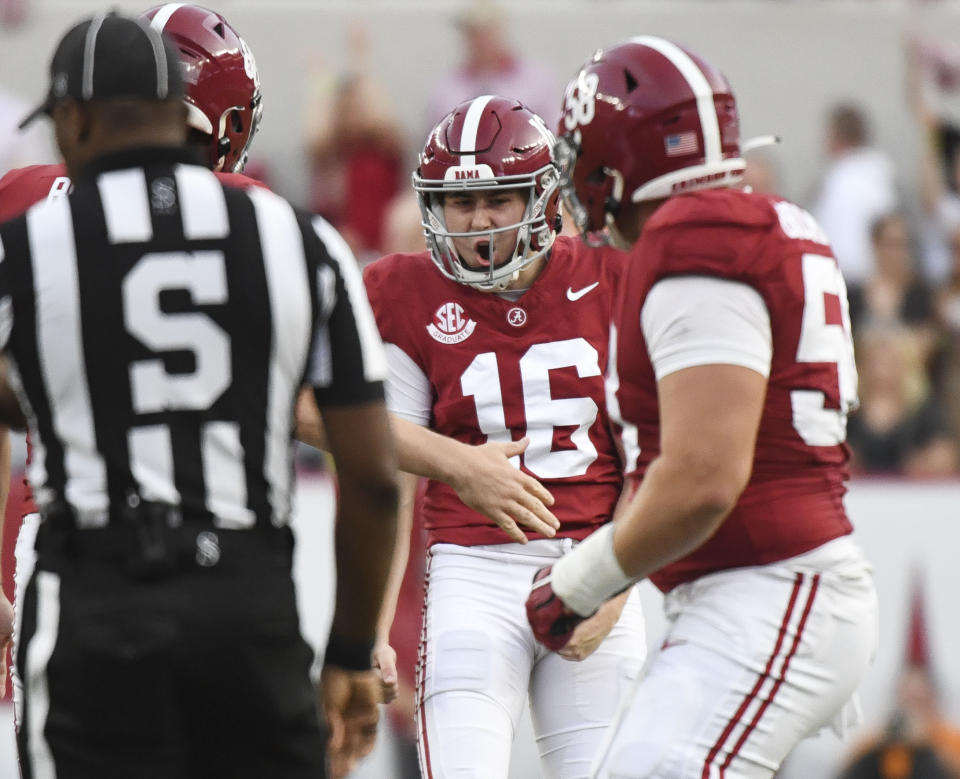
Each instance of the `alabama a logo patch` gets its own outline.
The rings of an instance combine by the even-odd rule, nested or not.
[[[448,302],[439,307],[434,315],[434,320],[426,328],[431,337],[440,343],[449,344],[461,343],[473,333],[477,323],[465,315],[464,308],[457,302]]]

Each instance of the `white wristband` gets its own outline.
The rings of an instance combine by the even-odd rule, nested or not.
[[[551,587],[567,606],[580,616],[590,616],[604,601],[625,589],[633,582],[633,578],[626,575],[617,560],[613,546],[613,523],[608,523],[585,539],[571,552],[553,564],[551,575]]]

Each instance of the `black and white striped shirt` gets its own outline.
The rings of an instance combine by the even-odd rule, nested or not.
[[[23,216],[0,227],[0,344],[8,356],[10,378],[26,415],[34,449],[29,475],[41,508],[55,498],[71,503],[83,527],[104,526],[113,507],[133,496],[180,505],[185,515],[207,517],[220,527],[236,529],[285,524],[291,512],[293,407],[300,386],[313,384],[319,406],[362,403],[381,399],[385,364],[377,330],[352,253],[337,232],[321,218],[304,215],[264,188],[230,189],[181,149],[142,149],[101,158],[78,178],[71,196],[38,203]]]

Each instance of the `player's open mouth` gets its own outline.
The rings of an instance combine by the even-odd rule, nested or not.
[[[490,267],[493,251],[493,247],[490,241],[482,241],[475,244],[474,249],[476,253],[477,259],[481,267]]]

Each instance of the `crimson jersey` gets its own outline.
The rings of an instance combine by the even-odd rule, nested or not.
[[[398,347],[414,362],[431,386],[431,429],[469,444],[531,438],[523,457],[522,468],[545,485],[556,499],[552,511],[562,524],[556,536],[582,538],[610,518],[622,487],[622,470],[608,424],[602,370],[607,360],[610,318],[626,255],[612,250],[589,250],[576,239],[557,237],[548,261],[532,287],[515,302],[447,279],[438,272],[427,253],[389,255],[369,265],[363,272],[368,294],[384,342]],[[468,545],[505,543],[504,533],[487,518],[465,506],[448,485],[430,481],[424,501],[424,517],[429,543]],[[528,530],[529,538],[542,537]]]
[[[640,311],[647,294],[657,281],[671,276],[702,275],[748,284],[760,294],[768,310],[772,335],[772,363],[750,481],[730,514],[709,542],[650,577],[663,591],[716,570],[768,563],[800,554],[852,530],[843,506],[848,455],[845,442],[846,412],[856,404],[856,378],[845,285],[824,233],[809,214],[790,202],[729,189],[718,189],[671,198],[652,216],[632,254],[614,317],[617,343],[616,368],[607,379],[620,407],[611,411],[621,421],[627,476],[639,478],[659,451],[657,384],[643,336]]]
[[[70,193],[71,183],[63,163],[30,166],[9,171],[0,180],[0,222],[12,219],[26,211],[29,207],[41,200],[65,196]],[[264,186],[261,182],[241,174],[221,172],[216,172],[216,176],[224,185],[233,187]],[[38,509],[33,499],[33,493],[25,477],[26,489],[24,493],[22,515],[36,513]],[[30,455],[30,442],[28,437],[28,462]]]

